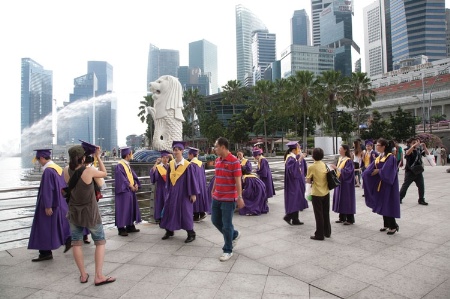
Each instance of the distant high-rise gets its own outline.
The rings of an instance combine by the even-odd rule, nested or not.
[[[294,15],[291,19],[291,44],[311,46],[310,20],[308,15],[304,9],[294,11]]]
[[[98,81],[98,85],[95,96],[99,96],[113,91],[113,67],[108,62],[104,61],[88,61],[87,67],[88,69],[88,73],[95,73]]]
[[[198,89],[200,94],[204,96],[211,95],[211,84],[210,73],[203,74],[199,67],[192,68],[187,66],[181,66],[178,68],[178,72],[177,76],[180,83],[183,89],[183,91],[191,89]]]
[[[340,72],[345,77],[351,76],[353,67],[352,56],[352,48],[359,54],[359,48],[353,40],[352,29],[353,3],[351,0],[336,0],[330,5],[324,9],[320,15],[320,35],[321,45],[324,46],[335,49],[335,70]]]
[[[276,34],[267,32],[269,30],[257,30],[253,32],[251,45],[252,49],[252,62],[253,84],[260,80],[264,79],[264,74],[265,70],[272,62],[276,61]]]
[[[447,58],[446,38],[445,15],[445,0],[416,0],[412,1],[398,0],[391,0],[390,5],[392,36],[392,58],[394,62],[407,58],[422,55],[427,56],[430,62],[437,60]]]
[[[446,39],[447,53],[447,57],[450,57],[450,9],[447,8],[445,11],[446,11]]]
[[[313,46],[319,46],[321,45],[320,38],[320,33],[321,35],[320,29],[320,15],[323,9],[324,9],[330,5],[333,1],[334,0],[311,0],[312,25],[312,32]]]
[[[147,91],[149,88],[148,84],[157,80],[160,76],[165,75],[170,75],[176,77],[180,61],[179,54],[179,50],[161,49],[150,43],[148,58],[147,77],[147,82],[146,87]]]
[[[189,43],[189,68],[199,68],[202,74],[210,73],[211,87],[211,94],[217,93],[219,92],[218,79],[218,67],[217,46],[208,41],[203,39],[201,40]]]
[[[313,72],[317,77],[323,72],[334,68],[334,49],[326,47],[303,46],[301,45],[291,45],[283,51],[281,55],[280,70],[281,78],[286,78],[292,76],[298,71],[305,70]]]
[[[29,58],[22,58],[21,63],[21,131],[31,126],[42,119],[47,115],[52,112],[52,97],[53,76],[52,71],[46,70],[37,62]]]
[[[388,72],[392,70],[392,47],[390,21],[390,0],[377,0],[363,9],[364,23],[365,67],[365,72],[371,77]]]
[[[252,49],[251,45],[252,41],[252,32],[256,30],[267,30],[267,29],[263,22],[250,11],[250,10],[239,4],[236,7],[236,43],[237,65],[237,80],[241,81],[243,84],[250,83],[248,79],[252,78]]]

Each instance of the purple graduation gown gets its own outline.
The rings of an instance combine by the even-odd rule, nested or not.
[[[159,169],[154,170],[151,167],[150,174],[150,179],[152,184],[156,184],[156,190],[154,204],[154,214],[153,216],[155,220],[159,220],[161,219],[161,215],[164,205],[165,198],[167,197],[166,181],[163,177],[158,170]],[[166,168],[166,172],[168,170],[168,163],[166,167],[161,164],[161,165]],[[167,174],[166,177],[167,179]]]
[[[285,163],[284,186],[284,193],[285,213],[288,214],[295,212],[301,211],[308,208],[308,203],[305,197],[305,188],[306,190],[305,178],[307,171],[307,164],[305,160],[303,160],[300,162],[295,158],[291,156],[288,156]]]
[[[355,179],[354,164],[352,160],[348,159],[345,163],[344,167],[340,171],[340,175],[339,179],[342,184],[334,189],[332,210],[337,213],[344,214],[356,214],[356,207],[355,184]]]
[[[192,167],[194,171],[194,175],[196,179],[195,181],[197,182],[200,193],[197,196],[197,198],[193,205],[193,211],[194,213],[198,213],[205,212],[210,214],[211,213],[211,209],[209,204],[207,184],[206,183],[206,175],[204,166],[199,166],[195,163],[191,161]],[[193,160],[196,159],[195,157]]]
[[[207,196],[208,206],[208,210],[211,211],[212,207],[212,189],[214,185],[215,180],[215,176],[213,176],[210,180],[210,181],[207,186],[207,190],[208,198]],[[211,213],[210,211],[209,214]]]
[[[47,250],[54,250],[65,244],[66,239],[71,236],[69,222],[66,217],[68,212],[68,206],[65,198],[62,196],[61,189],[67,186],[62,173],[60,176],[54,168],[46,167],[43,173],[38,191],[37,199],[34,217],[28,245],[28,249]],[[49,216],[45,215],[45,208],[53,208],[53,215]]]
[[[400,202],[399,187],[397,171],[397,160],[393,155],[389,155],[384,163],[380,161],[376,166],[374,161],[369,166],[363,173],[364,185],[363,183],[366,204],[373,212],[383,216],[398,218],[400,218]],[[377,175],[371,176],[371,172],[376,168],[380,170]]]
[[[141,216],[138,204],[136,193],[129,188],[130,182],[127,177],[125,170],[122,164],[118,163],[115,169],[115,224],[118,228],[122,228],[126,226],[134,225],[134,222],[139,223],[141,222]],[[141,185],[138,178],[135,172],[130,168],[135,184],[137,183],[140,188]]]
[[[260,215],[265,208],[266,204],[266,188],[264,183],[260,179],[253,175],[244,175],[242,178],[242,189],[243,187],[242,196],[245,204],[244,208],[239,209],[239,215]]]
[[[275,191],[273,182],[272,175],[267,159],[263,158],[261,158],[257,169],[256,172],[261,180],[263,181],[266,187],[266,199],[271,198],[274,194],[275,196]],[[269,209],[268,205],[267,204],[267,200],[266,200],[265,207],[262,213],[268,213]]]
[[[183,229],[186,230],[193,230],[193,205],[190,199],[191,195],[198,195],[200,192],[196,179],[193,165],[189,164],[182,175],[178,179],[174,186],[171,181],[170,176],[171,171],[170,166],[167,173],[168,179],[166,183],[166,187],[168,190],[168,194],[165,201],[163,216],[159,227],[172,231]],[[190,163],[186,159],[184,163]],[[170,163],[174,163],[173,159]]]
[[[245,173],[243,172],[250,173],[252,172],[252,164],[249,159],[245,158],[242,158],[244,159],[240,161],[241,166],[241,168],[242,166],[245,171],[242,172]]]

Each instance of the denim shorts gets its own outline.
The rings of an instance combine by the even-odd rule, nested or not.
[[[103,225],[100,223],[93,227],[88,228],[90,232],[95,245],[102,245],[106,243],[105,236],[103,228]],[[84,227],[78,226],[74,224],[70,223],[71,234],[72,244],[74,246],[81,246],[83,243],[83,233]]]

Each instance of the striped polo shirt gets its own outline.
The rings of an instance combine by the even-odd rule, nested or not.
[[[230,152],[227,157],[224,159],[220,157],[216,159],[215,164],[215,189],[213,194],[213,198],[219,201],[230,201],[234,202],[237,197],[237,191],[235,178],[242,176],[240,161],[233,155]]]

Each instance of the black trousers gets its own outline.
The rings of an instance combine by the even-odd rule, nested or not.
[[[324,196],[312,196],[312,201],[316,223],[316,227],[315,238],[318,239],[324,239],[324,237],[331,237],[330,210],[330,197],[329,193]]]
[[[415,175],[412,171],[406,170],[405,173],[404,182],[401,188],[400,193],[400,200],[402,203],[402,199],[406,196],[406,193],[410,185],[411,185],[414,181],[418,189],[419,197],[419,201],[424,201],[424,191],[425,193],[424,186],[424,182],[423,173],[422,173]]]
[[[394,217],[383,216],[384,227],[386,227],[390,229],[394,229],[397,228],[397,224],[396,221]]]
[[[355,223],[355,219],[354,214],[341,214],[340,212],[339,216],[339,220],[344,222]]]
[[[39,255],[43,257],[44,256],[52,255],[52,251],[50,250],[39,250]]]

